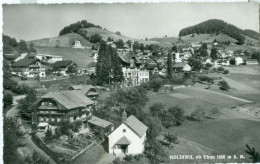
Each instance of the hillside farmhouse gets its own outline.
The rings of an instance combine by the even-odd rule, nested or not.
[[[146,132],[148,128],[146,125],[145,125],[134,116],[132,115],[127,118],[127,116],[126,112],[123,112],[122,117],[123,121],[121,125],[115,129],[112,133],[108,135],[108,145],[109,153],[116,155],[125,154],[130,154],[134,155],[135,154],[139,154],[143,153],[144,149],[144,144],[146,137]]]
[[[28,55],[19,60],[13,64],[11,66],[11,71],[13,75],[22,76],[24,76],[28,78],[33,78],[38,77],[42,78],[46,77],[45,70],[45,66],[41,64],[40,60],[38,59],[33,55],[27,54]]]
[[[63,57],[61,56],[52,55],[42,54],[37,54],[35,57],[42,61],[49,63],[54,63],[58,61],[62,61],[63,59]]]
[[[74,40],[73,43],[72,48],[84,48],[84,46],[82,46],[81,41],[77,40]]]
[[[235,58],[236,64],[237,65],[239,65],[243,63],[243,58],[239,57],[237,57]]]
[[[62,61],[58,61],[53,64],[53,73],[55,74],[59,74],[64,76],[68,76],[68,75],[67,71],[69,66],[74,65],[76,64],[70,60],[64,60]]]

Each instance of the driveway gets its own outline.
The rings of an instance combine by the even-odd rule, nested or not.
[[[34,150],[40,154],[41,156],[50,161],[50,164],[56,164],[56,162],[51,158],[43,151],[36,145],[35,145],[31,139],[31,136],[25,133],[26,131],[26,130],[23,125],[20,117],[19,116],[19,109],[17,108],[18,104],[18,100],[19,100],[25,97],[24,95],[20,96],[14,96],[13,103],[14,107],[9,110],[6,114],[6,117],[17,117],[19,122],[21,125],[21,129],[25,134],[23,138],[23,143],[25,143],[25,146],[21,149],[20,147],[19,152],[22,151],[21,154],[25,156],[29,154],[32,154]]]

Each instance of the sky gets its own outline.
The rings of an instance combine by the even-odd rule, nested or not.
[[[62,28],[72,23],[82,20],[86,20],[109,30],[113,32],[120,31],[121,34],[129,37],[139,39],[167,36],[178,36],[180,29],[191,26],[210,19],[221,19],[242,29],[251,29],[259,32],[259,22],[258,5],[255,3],[250,3],[242,2],[240,3],[132,3],[110,4],[62,4],[42,5],[38,4],[28,5],[3,5],[3,33],[12,37],[14,37],[18,40],[22,39],[27,41],[30,40],[39,39],[57,36]]]

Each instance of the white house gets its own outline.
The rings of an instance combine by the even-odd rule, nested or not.
[[[71,47],[76,48],[84,48],[84,46],[82,46],[81,41],[77,40],[76,39],[73,43],[73,46]]]
[[[237,65],[239,65],[243,63],[243,58],[239,57],[237,57],[235,58],[236,64]]]
[[[141,84],[149,81],[149,71],[147,70],[142,70],[137,68],[131,69],[132,68],[127,68],[123,67],[122,69],[124,77],[124,82],[126,86],[137,86]]]
[[[122,117],[123,121],[120,126],[113,131],[113,132],[108,135],[108,147],[109,153],[116,155],[125,154],[131,154],[133,155],[138,154],[142,154],[144,150],[144,144],[146,137],[146,132],[148,128],[146,125],[145,125],[134,116],[132,115],[127,118],[126,119],[127,115],[126,112],[123,112]]]
[[[181,63],[182,61],[181,57],[180,59],[180,54],[179,53],[175,53],[175,63]]]
[[[94,60],[94,62],[97,62],[98,56],[98,51],[94,51],[92,55],[92,57]]]

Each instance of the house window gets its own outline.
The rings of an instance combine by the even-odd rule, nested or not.
[[[55,120],[55,118],[51,118],[51,121],[54,122]]]
[[[40,122],[44,121],[44,118],[40,117],[39,118]]]
[[[123,129],[124,134],[126,131],[126,129]]]

